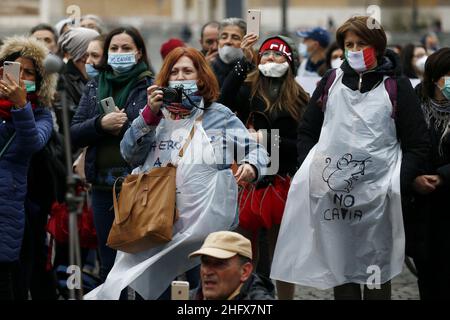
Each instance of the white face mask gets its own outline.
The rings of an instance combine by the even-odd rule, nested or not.
[[[258,68],[263,75],[267,77],[278,78],[279,78],[285,75],[290,66],[288,62],[281,63],[269,62],[267,63],[258,65]]]
[[[340,67],[343,62],[344,61],[340,58],[336,58],[332,60],[331,61],[331,66],[333,69],[337,69],[340,68]]]
[[[415,62],[415,65],[418,71],[422,73],[424,73],[425,69],[425,64],[427,60],[428,56],[423,56]]]
[[[218,49],[218,53],[220,57],[221,60],[227,64],[229,64],[237,60],[242,58],[244,55],[243,51],[241,48],[237,48],[230,46],[226,45],[221,48]]]

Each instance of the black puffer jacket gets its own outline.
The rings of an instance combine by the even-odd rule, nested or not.
[[[275,289],[273,284],[270,279],[260,276],[254,273],[252,273],[248,280],[244,283],[239,294],[232,300],[275,300]],[[191,300],[203,300],[203,295],[202,291],[201,286],[191,292]]]
[[[368,92],[381,83],[384,76],[389,76],[397,79],[397,108],[395,116],[395,120],[397,135],[403,154],[401,170],[401,188],[402,198],[411,196],[412,183],[415,178],[424,172],[426,159],[429,149],[429,139],[419,100],[414,91],[409,80],[404,77],[400,77],[401,71],[398,57],[394,52],[387,50],[386,55],[378,63],[378,67],[372,71],[364,74],[360,77],[349,65],[345,60],[341,67],[344,72],[342,83],[353,91]],[[318,85],[308,105],[298,130],[297,148],[299,157],[297,162],[301,165],[312,148],[318,142],[324,119],[324,114],[318,100],[322,95],[330,72],[327,72]]]

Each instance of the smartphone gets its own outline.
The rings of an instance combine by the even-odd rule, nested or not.
[[[260,33],[261,11],[259,10],[248,10],[247,17],[247,35],[251,32],[255,33],[259,38],[260,34]]]
[[[8,61],[4,61],[3,68],[3,80],[7,82],[9,84],[11,84],[7,77],[6,78],[6,73],[8,73],[11,78],[15,81],[17,85],[19,85],[20,75],[20,68],[21,64],[18,62]]]
[[[171,286],[171,300],[189,300],[189,282],[185,281],[172,281]]]
[[[112,112],[116,112],[116,106],[113,98],[112,97],[108,97],[102,100],[101,101],[101,105],[106,115],[107,114]]]

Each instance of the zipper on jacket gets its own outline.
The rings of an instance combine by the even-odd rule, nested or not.
[[[359,78],[358,89],[361,93],[362,81],[362,77],[367,74],[376,71],[372,69],[373,70],[369,70],[365,72],[359,74]]]

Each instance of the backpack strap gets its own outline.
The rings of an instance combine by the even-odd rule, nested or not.
[[[332,69],[326,81],[326,83],[323,91],[322,94],[318,100],[318,103],[321,107],[323,112],[325,112],[327,102],[328,98],[329,90],[331,87],[336,78],[337,69]]]
[[[398,109],[397,106],[397,94],[398,90],[397,85],[397,80],[394,78],[388,77],[385,81],[385,85],[386,91],[387,91],[393,107],[391,115],[391,118],[396,119]]]

